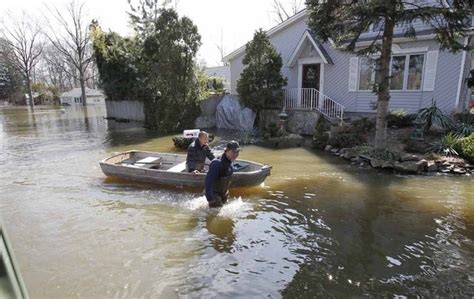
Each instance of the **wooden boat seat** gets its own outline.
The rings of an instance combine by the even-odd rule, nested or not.
[[[139,160],[134,163],[134,167],[135,166],[143,168],[159,168],[161,165],[161,157],[146,157],[146,158]]]
[[[186,170],[186,161],[179,163],[172,167],[167,170],[169,172],[182,172]]]

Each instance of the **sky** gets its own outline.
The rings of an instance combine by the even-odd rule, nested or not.
[[[232,52],[252,39],[254,31],[260,28],[267,30],[277,25],[276,17],[273,13],[273,0],[178,0],[176,7],[179,15],[189,17],[198,28],[201,37],[202,45],[198,54],[198,60],[204,60],[208,66],[220,65],[220,53],[217,46],[222,44],[226,55]],[[88,16],[99,20],[101,27],[106,30],[110,29],[123,35],[131,34],[128,17],[126,13],[130,9],[127,0],[83,0]],[[42,12],[46,12],[45,5],[61,8],[68,4],[71,0],[50,0],[46,1],[36,0],[3,0],[0,6],[0,16],[9,11],[17,15],[24,11],[28,14],[41,18]]]

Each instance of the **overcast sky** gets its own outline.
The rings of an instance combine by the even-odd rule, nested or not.
[[[192,19],[197,26],[202,38],[202,44],[197,58],[206,60],[208,66],[214,66],[220,63],[220,55],[216,45],[223,43],[226,55],[244,44],[251,39],[255,30],[259,28],[266,30],[276,25],[275,16],[272,12],[272,0],[179,0],[177,6],[179,16],[185,15]],[[83,0],[88,11],[88,15],[99,20],[99,24],[105,29],[109,29],[124,35],[131,33],[128,23],[129,19],[126,13],[130,9],[127,0]],[[16,14],[25,11],[30,14],[41,16],[41,11],[45,11],[44,2],[50,6],[63,7],[71,0],[50,0],[46,1],[36,0],[3,0],[0,6],[0,16],[8,10]]]

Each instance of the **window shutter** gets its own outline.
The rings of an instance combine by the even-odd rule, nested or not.
[[[427,53],[426,60],[426,64],[424,77],[423,88],[424,91],[434,91],[437,67],[438,55],[438,51],[428,51]]]
[[[359,58],[357,57],[351,57],[350,60],[349,79],[349,91],[357,91],[357,82],[358,74]]]

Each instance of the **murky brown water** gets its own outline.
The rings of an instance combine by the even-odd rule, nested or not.
[[[125,124],[115,124],[104,119],[105,109],[90,107],[86,110],[69,108],[64,111],[48,108],[35,110],[34,115],[26,109],[0,108],[0,210],[31,298],[51,298],[206,297],[340,297],[370,295],[390,296],[406,295],[469,297],[474,296],[474,185],[472,177],[452,177],[396,176],[355,168],[338,159],[303,149],[271,150],[253,146],[244,147],[241,158],[272,164],[274,168],[264,187],[233,191],[231,202],[220,210],[209,210],[202,194],[181,190],[161,189],[148,185],[108,179],[101,172],[98,161],[115,152],[131,149],[174,151],[170,137],[160,137],[141,128],[127,129]]]

